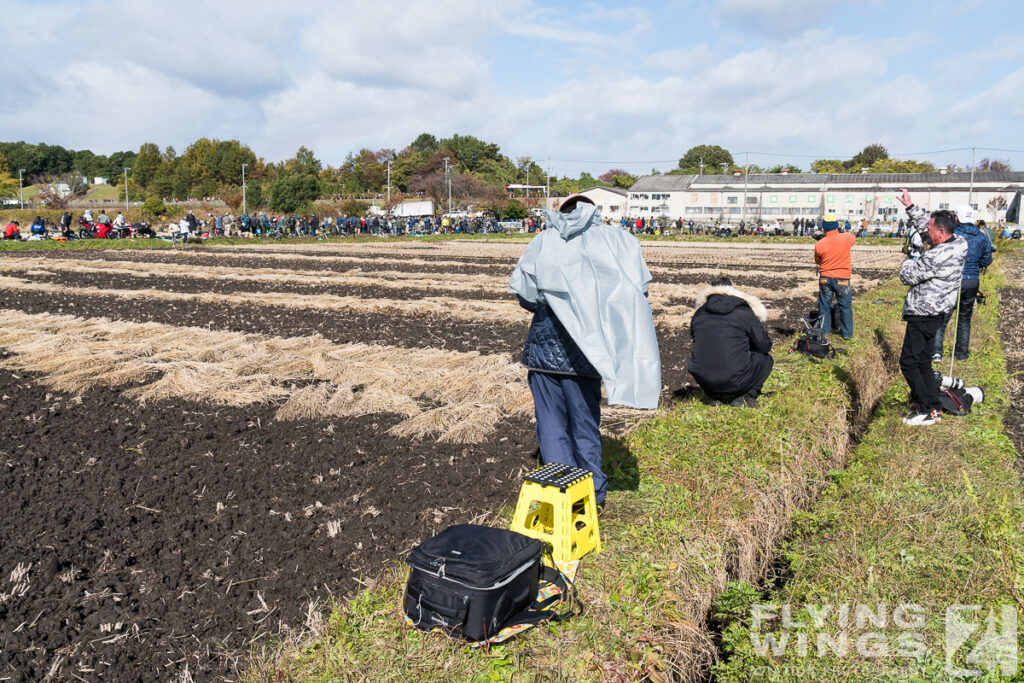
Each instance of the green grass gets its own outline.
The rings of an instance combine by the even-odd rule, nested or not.
[[[611,477],[608,510],[601,520],[603,552],[584,559],[578,579],[586,614],[565,624],[548,625],[500,646],[478,651],[405,627],[399,612],[403,577],[399,567],[351,599],[337,602],[315,638],[282,644],[254,654],[248,677],[252,680],[486,681],[491,680],[695,680],[707,675],[716,655],[706,618],[715,599],[734,581],[759,582],[768,571],[777,545],[789,534],[791,516],[808,507],[831,473],[845,466],[850,436],[894,377],[875,338],[890,338],[897,327],[898,307],[872,305],[868,301],[899,296],[891,283],[858,299],[858,329],[848,351],[833,364],[776,350],[777,363],[759,410],[689,403],[676,405],[623,440],[605,443],[605,468]]]
[[[899,421],[905,411],[907,391],[901,381],[883,399],[878,416],[852,456],[850,468],[836,475],[817,506],[797,516],[794,536],[785,544],[785,558],[793,575],[780,588],[764,596],[745,587],[733,586],[739,597],[726,613],[734,618],[724,634],[730,657],[715,670],[719,681],[797,681],[827,678],[838,681],[891,680],[952,680],[945,670],[944,649],[945,608],[958,603],[983,605],[985,611],[1007,604],[1015,614],[1024,604],[1024,510],[1016,464],[1019,456],[1001,426],[1008,405],[1006,368],[999,339],[996,294],[1003,281],[997,272],[983,280],[983,290],[992,295],[988,306],[975,308],[971,359],[957,367],[957,374],[986,389],[986,402],[964,418],[947,417],[937,426],[910,429]],[[795,621],[808,621],[804,605],[841,604],[888,605],[889,622],[884,626],[843,626],[836,618],[814,625],[782,627],[777,619],[753,629],[751,605],[756,602],[790,605]],[[891,646],[906,632],[919,633],[924,648],[918,657],[900,656],[894,647],[888,656],[866,656],[853,648],[841,656],[827,650],[819,657],[814,646],[818,637],[839,638],[846,634],[851,644],[868,632],[876,632]],[[807,657],[791,646],[781,655],[754,652],[753,640],[771,634],[780,639],[784,632],[809,638],[811,646]],[[894,606],[911,603],[922,607],[923,624],[904,630],[892,622]],[[952,661],[962,667],[970,647],[958,649]]]

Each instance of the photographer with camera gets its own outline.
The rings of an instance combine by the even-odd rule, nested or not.
[[[910,286],[904,303],[903,318],[907,325],[900,357],[901,370],[910,388],[910,412],[902,421],[909,426],[926,426],[941,421],[941,407],[939,396],[939,386],[931,366],[932,355],[938,330],[944,324],[947,314],[955,308],[968,246],[964,238],[953,233],[958,224],[956,216],[948,210],[935,211],[928,215],[924,209],[913,204],[910,194],[905,188],[897,199],[905,206],[909,219],[909,229],[922,235],[922,241],[932,245],[917,258],[910,256],[900,266],[899,275],[902,282]]]

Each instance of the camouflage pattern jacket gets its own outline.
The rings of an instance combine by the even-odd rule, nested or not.
[[[899,275],[902,282],[911,286],[904,300],[903,316],[933,316],[948,313],[956,306],[964,264],[968,249],[967,240],[955,234],[951,239],[930,248],[918,259],[906,259],[900,266]],[[930,215],[923,209],[912,204],[907,210],[911,229],[926,234]]]

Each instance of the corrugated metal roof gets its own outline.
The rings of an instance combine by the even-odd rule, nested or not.
[[[629,188],[629,192],[668,191],[684,191],[688,189],[692,180],[701,177],[689,174],[677,174],[675,175],[657,175],[643,176],[637,180],[637,182]]]
[[[605,186],[594,186],[582,191],[581,194],[595,190],[604,190],[620,195],[624,197],[628,196],[628,191],[622,188]]]
[[[831,187],[874,185],[904,185],[969,186],[971,173],[967,172],[945,173],[925,173],[816,174],[812,173],[768,174],[750,174],[747,185],[827,185]],[[744,186],[744,176],[724,175],[652,175],[640,177],[630,188],[630,192],[699,190],[702,186]],[[974,176],[975,187],[992,183],[1011,184],[1024,184],[1024,172],[977,172]]]

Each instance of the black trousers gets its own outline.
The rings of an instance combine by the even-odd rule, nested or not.
[[[935,337],[945,318],[944,314],[934,316],[905,316],[906,328],[900,359],[900,369],[910,388],[910,401],[919,411],[926,412],[935,409],[941,410],[938,391],[939,385],[932,368],[931,359],[935,344]]]

